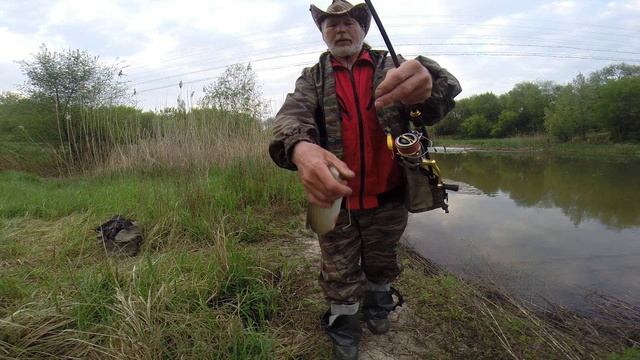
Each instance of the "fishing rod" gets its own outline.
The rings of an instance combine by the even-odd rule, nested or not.
[[[435,161],[429,158],[428,148],[433,145],[429,137],[423,121],[421,112],[415,107],[410,110],[409,114],[410,120],[414,127],[414,130],[397,136],[394,141],[391,133],[387,133],[387,145],[389,149],[402,159],[405,165],[413,169],[421,168],[426,176],[433,196],[433,204],[425,207],[422,203],[415,212],[430,210],[437,208],[441,208],[448,214],[448,196],[445,190],[458,191],[458,185],[447,184],[443,183],[441,171]],[[380,32],[394,64],[396,68],[400,67],[400,63],[389,37],[375,8],[370,0],[364,0]]]
[[[380,18],[377,13],[373,5],[370,0],[365,0],[365,1],[378,28],[382,36],[386,46],[388,50],[396,68],[400,66],[400,64],[396,54],[389,38],[385,30]]]

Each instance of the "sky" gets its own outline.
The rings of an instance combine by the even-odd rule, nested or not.
[[[240,1],[198,0],[0,0],[0,92],[16,90],[25,80],[17,61],[30,59],[44,43],[50,50],[81,49],[99,57],[103,65],[119,63],[138,107],[153,110],[175,105],[178,97],[195,106],[201,96],[203,86],[213,83],[226,67],[234,63],[251,64],[257,75],[265,99],[273,112],[278,109],[304,67],[314,64],[326,47],[309,13],[310,3],[326,10],[331,0],[244,0]],[[563,85],[580,73],[587,74],[611,64],[623,62],[640,66],[640,0],[602,1],[524,1],[502,0],[488,1],[444,0],[372,0],[397,51],[406,57],[423,55],[434,59],[460,80],[463,90],[458,99],[489,92],[499,95],[509,91],[515,84],[525,81],[552,81]],[[373,23],[365,40],[375,48],[384,48],[384,43]]]

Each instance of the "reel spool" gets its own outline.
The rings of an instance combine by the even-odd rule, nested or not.
[[[420,141],[420,136],[414,133],[410,132],[411,133],[405,133],[399,136],[395,140],[395,146],[399,155],[403,156],[410,157],[420,156],[422,149],[422,145]]]

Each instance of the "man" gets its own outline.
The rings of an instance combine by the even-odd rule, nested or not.
[[[323,319],[326,331],[333,343],[333,357],[340,359],[356,359],[362,332],[357,313],[362,309],[368,328],[376,335],[389,331],[388,315],[395,307],[390,284],[401,271],[396,259],[396,248],[407,222],[408,212],[403,202],[404,179],[402,169],[387,146],[386,135],[394,129],[408,129],[408,122],[403,115],[409,107],[420,110],[428,123],[433,125],[455,106],[453,99],[460,91],[459,83],[454,77],[432,60],[422,57],[405,61],[396,69],[385,51],[373,50],[363,42],[370,25],[371,16],[365,4],[352,5],[345,0],[334,0],[325,12],[311,4],[311,14],[329,51],[322,54],[317,65],[303,70],[293,93],[289,94],[275,119],[274,138],[268,149],[276,165],[298,172],[310,203],[328,208],[334,200],[345,197],[335,228],[319,237],[322,259],[319,282],[331,307]],[[337,168],[341,180],[336,180],[329,170],[329,165]]]

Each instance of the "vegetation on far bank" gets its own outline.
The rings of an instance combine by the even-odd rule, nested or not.
[[[640,142],[640,104],[637,100],[640,96],[640,66],[626,64],[622,63],[605,67],[588,75],[578,74],[570,83],[563,85],[548,81],[519,83],[506,93],[498,96],[492,93],[476,95],[457,101],[456,107],[440,122],[433,127],[437,135],[481,139],[520,136],[529,136],[543,133],[556,142],[565,142],[576,140],[583,142],[594,141],[607,143]]]
[[[557,142],[544,135],[537,136],[513,137],[494,139],[460,139],[449,137],[435,137],[434,146],[439,147],[461,147],[475,150],[496,151],[511,151],[520,152],[524,151],[539,152],[547,152],[558,155],[587,156],[619,156],[640,157],[640,143],[597,143],[581,141],[569,142]]]

